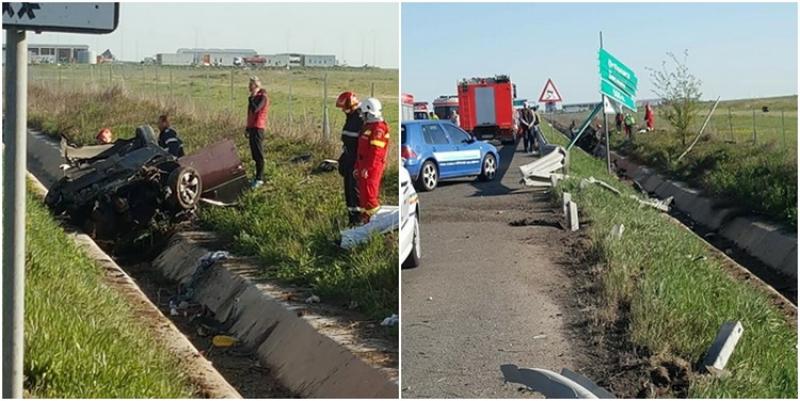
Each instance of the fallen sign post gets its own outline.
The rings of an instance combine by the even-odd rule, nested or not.
[[[6,107],[6,119],[2,138],[3,168],[2,196],[3,212],[2,263],[3,269],[3,289],[2,392],[3,398],[23,398],[24,291],[26,194],[27,68],[28,55],[26,31],[51,32],[110,33],[117,28],[119,3],[2,3],[3,27],[6,32],[6,68],[4,100]]]

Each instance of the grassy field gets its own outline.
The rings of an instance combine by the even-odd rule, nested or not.
[[[328,74],[331,139],[327,141],[322,134],[322,81],[325,70],[271,70],[249,71],[186,68],[173,70],[173,97],[153,96],[150,91],[141,92],[132,78],[108,88],[103,84],[93,85],[91,70],[85,66],[62,69],[61,90],[56,81],[41,78],[58,72],[57,66],[35,66],[29,93],[29,124],[53,135],[66,135],[79,143],[91,143],[99,127],[110,126],[117,137],[131,137],[135,127],[144,123],[154,125],[158,114],[169,111],[189,153],[224,138],[233,138],[250,175],[254,169],[244,133],[247,75],[257,73],[269,92],[272,104],[266,138],[266,185],[244,195],[238,208],[203,208],[200,213],[201,224],[230,238],[237,253],[256,256],[262,261],[264,277],[278,279],[310,288],[325,301],[355,306],[371,318],[378,319],[398,310],[398,262],[396,238],[379,236],[352,251],[343,251],[336,245],[340,230],[346,226],[347,218],[338,172],[314,174],[313,169],[322,159],[338,159],[340,149],[338,134],[344,121],[342,113],[334,107],[335,98],[341,90],[352,89],[367,95],[373,81],[376,96],[383,101],[384,113],[391,130],[390,155],[397,155],[398,120],[397,71],[369,69],[329,70]],[[214,95],[207,97],[198,97],[195,76],[205,77],[205,73],[235,77],[236,113],[227,107],[229,91],[222,90],[230,82],[222,79]],[[390,156],[384,176],[381,199],[383,204],[396,205],[398,201],[398,158]],[[288,114],[288,78],[292,81],[292,120]],[[311,162],[291,163],[292,157],[311,154]],[[78,85],[67,85],[68,81],[84,82]],[[155,67],[146,67],[144,72],[155,71]]]
[[[699,119],[685,145],[674,133],[656,107],[656,128],[654,132],[636,135],[633,142],[625,142],[621,134],[611,132],[612,148],[629,155],[635,160],[655,168],[671,177],[707,191],[713,196],[744,208],[790,227],[797,226],[797,96],[771,98],[727,101],[720,103],[703,137],[689,154],[680,161],[676,161],[697,133],[714,102],[705,102]],[[574,118],[579,123],[586,112],[573,115],[554,115],[561,123],[567,123]],[[643,111],[639,111],[636,124],[643,124]],[[769,112],[762,112],[762,106],[768,106]],[[613,122],[609,122],[613,131]]]
[[[39,200],[29,194],[27,223],[25,312],[24,387],[33,398],[191,398],[193,390],[169,352],[149,334],[147,327],[135,319],[125,301],[103,282],[103,274],[65,234]]]
[[[602,290],[598,317],[609,324],[622,317],[629,319],[628,334],[634,346],[647,348],[654,361],[680,357],[692,365],[703,356],[722,323],[731,320],[740,320],[746,330],[726,368],[732,373],[728,378],[718,379],[696,376],[691,381],[689,396],[707,398],[797,398],[797,331],[773,305],[764,292],[732,277],[724,268],[721,260],[707,249],[701,241],[683,228],[669,222],[666,216],[652,209],[640,207],[634,200],[628,198],[634,191],[607,173],[604,160],[594,158],[576,147],[571,152],[570,178],[560,185],[555,195],[560,196],[561,191],[570,192],[577,203],[583,220],[592,221],[585,229],[592,241],[591,252],[598,257]],[[623,196],[618,196],[596,185],[580,188],[579,180],[590,176],[606,181],[622,191]],[[564,145],[567,139],[549,127],[545,127],[545,134],[550,141]],[[621,240],[611,240],[608,236],[614,224],[624,224],[625,230]]]

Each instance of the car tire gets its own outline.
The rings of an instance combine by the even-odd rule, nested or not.
[[[478,180],[485,181],[492,181],[496,177],[497,169],[497,161],[495,156],[491,153],[487,153],[483,160],[482,165],[481,173]]]
[[[439,174],[438,169],[435,163],[430,160],[426,160],[421,167],[418,179],[417,180],[418,188],[422,191],[426,192],[433,191],[438,184]]]
[[[193,208],[198,203],[202,193],[202,180],[198,172],[193,167],[179,166],[170,173],[167,183],[170,190],[170,203],[177,208],[185,210]]]
[[[420,266],[421,254],[420,240],[419,223],[418,217],[414,216],[414,229],[412,243],[412,249],[411,251],[404,261],[402,265],[403,268],[415,268]]]

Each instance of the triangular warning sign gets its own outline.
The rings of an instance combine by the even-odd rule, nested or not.
[[[548,79],[546,84],[543,89],[538,102],[549,103],[562,102],[562,99],[559,93],[551,79]]]

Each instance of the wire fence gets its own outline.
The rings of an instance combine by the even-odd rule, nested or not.
[[[95,65],[32,65],[29,71],[29,82],[34,85],[55,87],[62,91],[93,91],[100,92],[114,88],[121,88],[129,95],[156,102],[166,108],[178,104],[199,112],[228,113],[241,114],[244,119],[247,102],[249,77],[258,75],[270,98],[270,121],[290,130],[318,130],[323,138],[331,139],[331,128],[343,124],[344,117],[334,109],[335,98],[343,90],[355,91],[362,97],[375,96],[385,103],[397,105],[397,77],[387,79],[386,74],[362,69],[303,69],[289,70],[281,68],[202,67],[123,64],[99,64]],[[384,106],[389,118],[393,118],[397,112]]]

